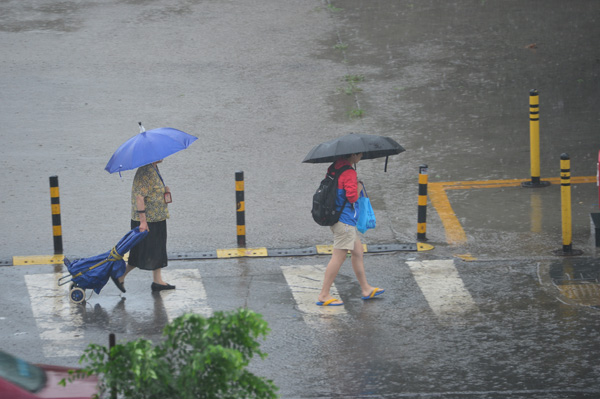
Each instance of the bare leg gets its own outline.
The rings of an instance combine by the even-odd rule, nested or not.
[[[162,285],[167,285],[167,284],[162,278],[161,268],[159,268],[154,270],[153,271],[153,279],[154,283]]]
[[[332,256],[326,268],[325,273],[322,289],[318,297],[318,301],[324,302],[328,300],[333,298],[330,294],[330,289],[345,259],[347,254],[347,250],[339,249],[333,249]],[[341,301],[335,301],[334,303],[343,302]]]
[[[162,277],[162,268],[157,269],[153,270],[153,282],[151,286],[151,288],[153,292],[158,291],[175,289],[176,287],[165,282]]]
[[[362,243],[358,237],[355,242],[354,248],[351,252],[351,260],[353,269],[359,283],[361,287],[362,296],[366,296],[370,295],[375,288],[369,284],[368,284],[364,267],[364,249]]]
[[[126,266],[126,270],[124,274],[119,279],[120,282],[123,283],[125,278],[129,272],[130,272],[137,267],[133,266],[130,266],[128,263]]]

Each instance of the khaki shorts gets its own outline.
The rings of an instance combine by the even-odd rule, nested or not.
[[[355,226],[351,226],[341,222],[338,222],[334,225],[330,227],[334,235],[334,241],[333,248],[335,249],[354,250],[355,243],[358,237],[357,234],[357,230]]]

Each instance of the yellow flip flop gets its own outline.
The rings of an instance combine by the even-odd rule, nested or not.
[[[316,305],[319,306],[342,306],[343,304],[343,302],[342,301],[338,299],[333,298],[323,302],[321,301],[316,302]],[[335,304],[332,302],[340,302],[342,303],[337,303]]]
[[[382,294],[386,291],[384,290],[386,289],[376,288],[367,296],[361,297],[361,299],[365,300],[372,299],[377,296]]]

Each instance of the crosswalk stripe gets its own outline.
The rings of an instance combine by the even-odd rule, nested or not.
[[[160,294],[163,300],[164,307],[167,313],[169,322],[177,317],[187,313],[193,313],[202,315],[206,317],[210,317],[213,311],[208,304],[206,292],[199,271],[195,269],[184,269],[176,270],[164,270],[163,275],[164,279],[171,282],[177,286],[175,290],[160,291]]]
[[[346,314],[345,306],[317,306],[316,303],[322,284],[325,268],[324,266],[316,265],[303,265],[299,266],[281,266],[282,271],[300,311],[304,314],[310,315],[333,314]],[[334,283],[330,291],[331,295],[339,299],[340,297]]]
[[[43,344],[44,356],[49,357],[63,357],[80,356],[85,348],[85,322],[80,305],[72,304],[69,299],[69,284],[58,286],[57,281],[61,273],[25,275],[25,280],[29,295],[33,314]],[[464,285],[452,260],[406,261],[415,280],[433,312],[442,320],[466,314],[478,310],[477,306]],[[213,314],[200,273],[197,269],[163,270],[164,279],[176,285],[178,289],[159,292],[161,303],[156,302],[164,311],[169,322],[185,313],[194,313],[209,317]],[[296,265],[280,267],[299,310],[309,325],[322,325],[321,315],[340,315],[347,314],[346,306],[317,306],[316,302],[321,288],[325,270],[324,265]],[[138,316],[154,311],[142,302],[128,305],[128,310],[133,305]],[[331,288],[331,296],[342,299],[334,283]],[[114,298],[105,298],[110,301]]]
[[[58,286],[57,281],[64,273],[55,273],[51,274],[34,274],[24,276],[29,295],[33,316],[36,322],[37,329],[43,344],[44,357],[80,357],[86,347],[83,314],[80,309],[85,304],[74,304],[69,301],[69,284]],[[177,286],[176,290],[163,291],[159,293],[169,322],[188,311],[208,317],[212,314],[212,310],[208,304],[206,292],[203,285],[199,270],[187,270],[174,270],[164,271],[163,276],[169,281],[173,281]],[[151,312],[150,308],[138,309],[142,312]],[[86,290],[87,295],[91,295],[91,290]]]
[[[80,356],[85,348],[84,342],[83,317],[77,306],[71,306],[68,296],[69,284],[59,287],[57,281],[61,274],[56,273],[52,274],[34,274],[25,276],[25,281],[29,294],[33,315],[41,338],[43,342],[43,349],[45,357],[57,357]]]
[[[458,316],[478,310],[474,300],[464,286],[463,282],[458,273],[453,260],[427,260],[423,261],[410,261],[406,262],[429,305],[433,311],[439,318],[444,319],[450,318],[453,316]]]

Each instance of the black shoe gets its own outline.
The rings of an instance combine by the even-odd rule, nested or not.
[[[126,292],[124,285],[116,278],[111,275],[111,278],[114,283],[117,287],[118,289],[124,293]]]
[[[151,290],[154,291],[158,291],[175,289],[176,288],[174,285],[166,284],[165,285],[159,284],[153,282],[151,285]]]

